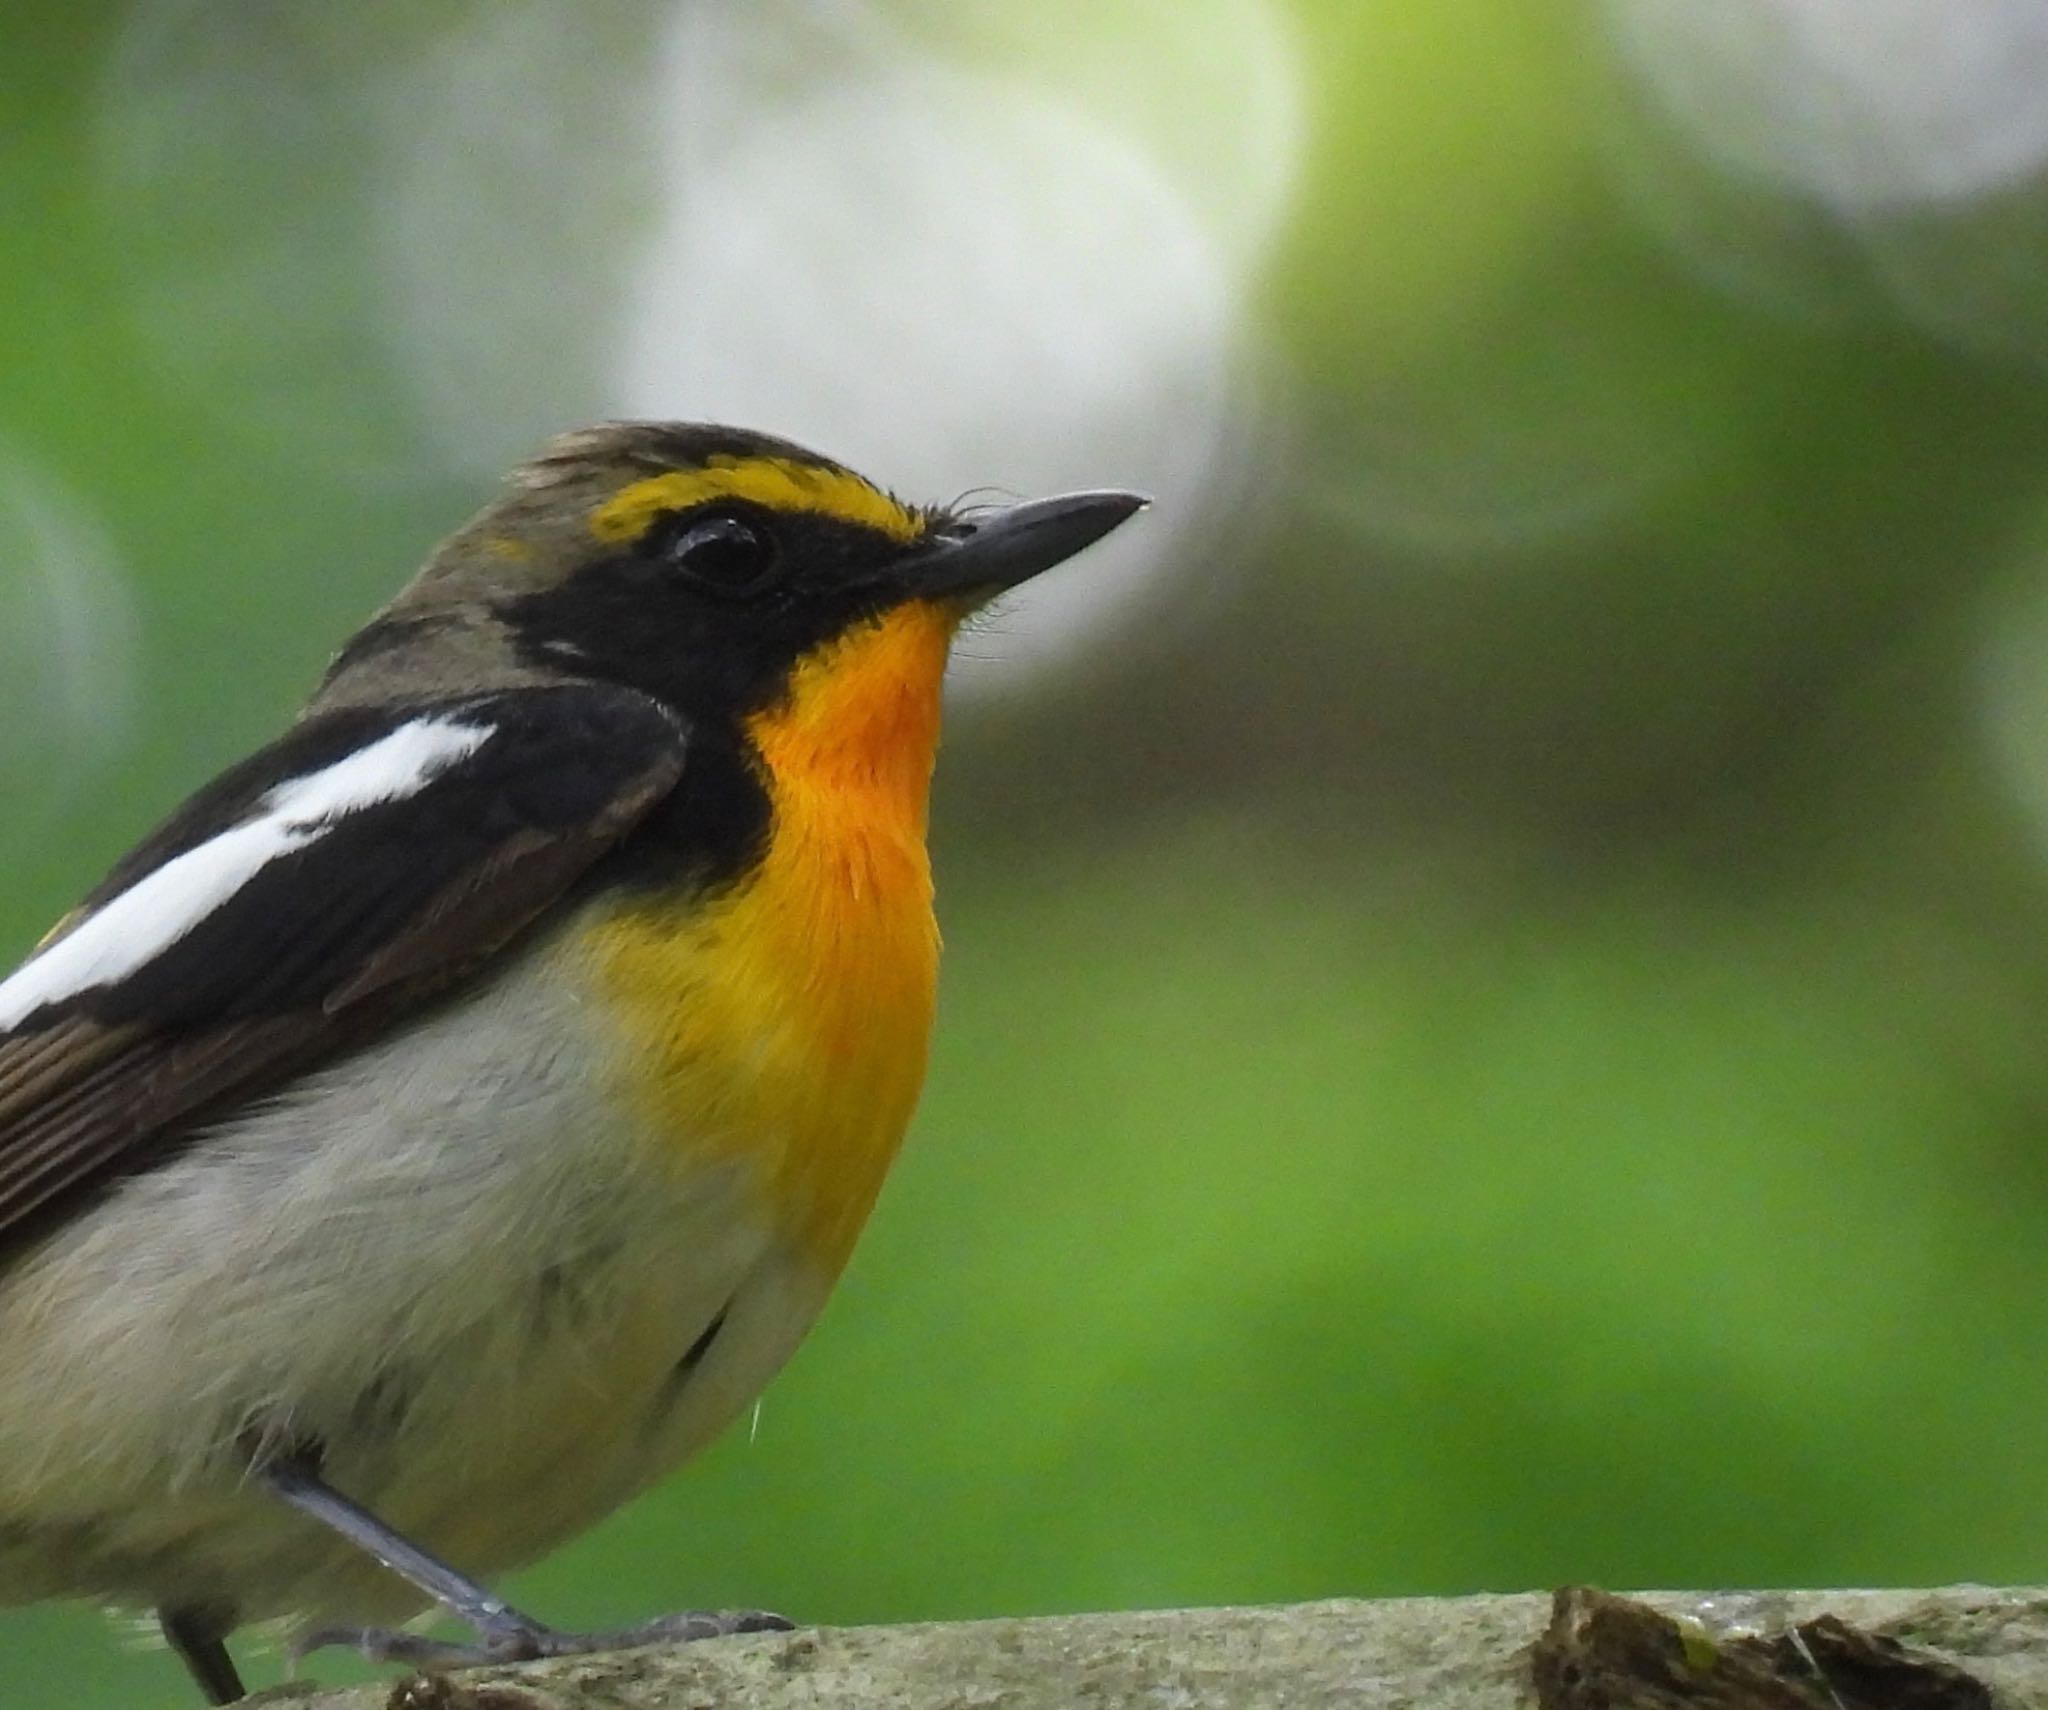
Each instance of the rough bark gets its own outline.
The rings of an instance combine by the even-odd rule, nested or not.
[[[1225,1706],[1414,1707],[1436,1710],[1984,1710],[2048,1710],[2048,1590],[1962,1587],[1939,1590],[1647,1594],[1630,1600],[1579,1587],[1542,1595],[1387,1600],[799,1631],[422,1677],[328,1694],[297,1685],[258,1697],[299,1710],[814,1710],[874,1706],[897,1710],[1208,1710]]]

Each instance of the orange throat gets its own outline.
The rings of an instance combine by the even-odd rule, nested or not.
[[[748,730],[769,770],[777,793],[820,788],[850,793],[849,810],[861,817],[873,813],[913,829],[922,843],[928,790],[939,734],[941,681],[957,620],[938,607],[916,601],[832,641],[798,662],[785,700],[748,720]]]
[[[729,891],[692,905],[640,904],[600,929],[604,983],[628,1023],[627,1070],[638,1102],[678,1164],[725,1156],[754,1167],[774,1220],[831,1274],[844,1265],[907,1128],[924,1078],[939,953],[925,836],[928,790],[938,740],[941,682],[955,621],[950,613],[918,602],[830,642],[795,667],[786,698],[747,723],[767,775],[774,819],[761,863]]]

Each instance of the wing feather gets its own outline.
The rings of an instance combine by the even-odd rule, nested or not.
[[[482,965],[549,910],[676,785],[684,765],[684,730],[669,711],[625,689],[574,685],[508,692],[395,712],[363,710],[314,719],[200,792],[122,862],[48,947],[90,929],[93,916],[180,857],[204,861],[215,842],[311,800],[324,814],[262,827],[278,851],[192,922],[172,922],[147,954],[97,984],[30,983],[16,990],[49,997],[0,1037],[0,1253],[34,1237],[79,1196],[169,1157],[213,1114],[381,1031]],[[459,720],[489,733],[430,776],[397,775],[386,795],[318,788],[360,758],[409,719]]]

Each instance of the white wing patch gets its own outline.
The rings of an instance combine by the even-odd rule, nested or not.
[[[0,983],[0,1030],[12,1028],[39,1008],[123,979],[169,948],[240,891],[267,863],[316,841],[352,812],[414,795],[441,771],[474,752],[492,733],[493,726],[427,716],[410,722],[323,769],[276,785],[259,800],[254,816],[164,863],[108,902]]]

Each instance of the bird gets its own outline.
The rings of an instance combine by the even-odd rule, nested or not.
[[[607,1635],[558,1632],[488,1590],[678,1467],[749,1406],[806,1334],[853,1249],[909,1123],[926,1069],[938,952],[925,824],[949,644],[977,608],[1098,541],[1148,502],[1118,489],[1001,505],[913,505],[839,463],[767,434],[701,423],[603,422],[552,439],[340,649],[284,733],[199,789],[128,852],[0,985],[0,1605],[79,1597],[150,1613],[211,1705],[244,1696],[229,1636],[263,1622],[292,1637],[294,1653],[344,1643],[379,1661],[450,1666],[789,1625],[766,1611],[688,1612]],[[438,1608],[471,1629],[464,1642],[431,1639],[407,1623]]]

